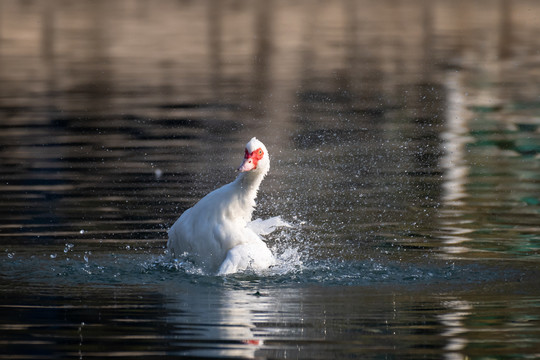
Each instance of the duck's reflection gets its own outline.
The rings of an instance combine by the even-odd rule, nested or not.
[[[167,288],[166,293],[168,350],[171,355],[193,357],[264,358],[268,357],[285,358],[345,358],[350,355],[371,354],[374,349],[403,354],[409,351],[412,344],[429,342],[433,346],[444,346],[444,351],[449,359],[458,359],[467,342],[463,334],[463,322],[469,314],[470,304],[450,298],[443,301],[424,298],[422,294],[409,294],[401,295],[387,289],[380,292],[372,288],[352,287],[344,291],[336,291],[325,288],[300,288],[268,289],[269,293],[259,292],[242,280],[242,284],[230,286],[193,284]],[[436,314],[432,313],[434,308],[442,310]],[[429,299],[425,302],[416,303],[420,299]],[[441,333],[446,340],[441,343]]]
[[[263,344],[264,340],[256,331],[255,320],[256,314],[268,313],[273,307],[262,294],[248,290],[229,290],[212,287],[208,288],[194,287],[183,287],[181,288],[167,288],[166,295],[168,301],[169,313],[167,321],[172,324],[170,337],[174,339],[171,345],[177,355],[212,357],[253,358],[256,352]]]

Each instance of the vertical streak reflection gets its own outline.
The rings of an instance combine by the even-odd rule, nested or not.
[[[466,338],[462,335],[468,331],[464,324],[464,320],[472,313],[473,306],[469,302],[462,300],[451,300],[443,303],[444,307],[449,309],[450,313],[443,314],[438,316],[440,321],[446,328],[442,335],[448,338],[447,343],[444,348],[445,351],[444,358],[448,360],[459,360],[467,358],[461,352],[464,350],[468,342]]]
[[[444,175],[442,187],[443,191],[442,197],[443,207],[442,212],[452,219],[443,224],[443,229],[449,233],[445,238],[444,243],[449,246],[444,247],[444,251],[450,254],[461,253],[468,249],[455,245],[470,240],[465,234],[473,231],[463,226],[467,221],[459,219],[463,212],[464,200],[467,196],[466,184],[470,169],[466,157],[466,144],[470,142],[468,118],[466,113],[463,84],[462,75],[456,72],[448,73],[444,85],[446,89],[448,103],[446,109],[446,129],[440,134],[443,142],[444,153],[440,160],[441,166],[444,170]]]

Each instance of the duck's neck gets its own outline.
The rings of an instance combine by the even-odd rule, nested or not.
[[[260,185],[267,173],[269,169],[261,169],[261,171],[253,171],[240,173],[237,178],[236,181],[240,189],[240,193],[244,201],[254,202]]]

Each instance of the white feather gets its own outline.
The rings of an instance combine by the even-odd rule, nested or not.
[[[277,216],[264,220],[260,218],[254,220],[247,224],[248,228],[252,229],[256,234],[261,235],[266,235],[271,233],[278,227],[292,227],[290,224],[282,219],[281,216]]]
[[[187,255],[190,260],[208,272],[216,272],[220,274],[229,274],[249,268],[258,269],[268,268],[276,262],[273,255],[259,235],[269,234],[276,226],[288,226],[286,222],[277,217],[262,222],[261,218],[251,223],[251,218],[255,205],[255,200],[259,186],[269,169],[270,163],[268,153],[265,146],[254,137],[246,146],[246,151],[251,152],[260,148],[264,151],[264,157],[258,161],[256,169],[240,173],[234,181],[208,194],[190,209],[186,210],[168,231],[169,238],[167,245],[173,256]]]

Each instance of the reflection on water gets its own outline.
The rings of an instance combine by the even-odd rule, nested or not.
[[[311,359],[389,356],[403,358],[433,358],[462,359],[466,353],[471,357],[488,355],[513,357],[518,343],[521,352],[534,356],[538,345],[539,299],[520,296],[485,295],[473,292],[451,295],[432,294],[401,289],[397,291],[382,287],[351,287],[344,291],[330,291],[325,287],[269,289],[257,292],[255,280],[242,279],[243,287],[213,284],[190,284],[182,281],[162,287],[147,287],[143,290],[126,286],[102,289],[78,287],[70,287],[55,296],[41,295],[39,305],[29,294],[11,293],[9,299],[17,300],[18,304],[0,306],[4,321],[1,326],[5,349],[24,358],[58,358],[59,353],[67,357],[136,357],[155,358],[167,355],[189,358],[241,357],[250,358],[307,358]]]
[[[407,358],[536,357],[539,349],[540,293],[537,280],[540,242],[540,152],[539,3],[527,0],[465,2],[397,1],[161,1],[159,7],[137,0],[77,2],[1,0],[0,9],[0,331],[4,353],[21,358],[145,357],[346,358],[385,357]],[[204,275],[187,263],[170,262],[163,253],[167,227],[202,195],[233,179],[246,141],[253,136],[263,139],[269,150],[273,166],[261,189],[257,217],[280,215],[298,226],[267,239],[280,260],[278,266],[262,274],[245,273],[225,278]]]
[[[537,199],[539,139],[538,132],[540,121],[528,114],[531,109],[517,109],[515,104],[502,106],[500,99],[494,94],[490,96],[484,93],[476,97],[464,97],[468,87],[464,78],[456,74],[446,80],[450,107],[447,114],[447,129],[440,135],[444,140],[445,155],[441,157],[441,164],[445,170],[443,204],[440,213],[447,246],[442,249],[450,254],[471,253],[465,256],[504,257],[514,254],[538,256],[538,225],[531,222],[521,220],[529,217],[534,218],[538,216]],[[487,105],[487,99],[496,103]]]
[[[443,141],[444,154],[441,158],[441,166],[445,169],[444,181],[442,185],[443,192],[442,199],[444,206],[442,212],[444,212],[444,208],[457,209],[465,207],[465,200],[467,196],[467,178],[469,174],[469,165],[466,160],[467,144],[473,141],[469,134],[468,122],[471,118],[466,114],[465,97],[458,73],[448,74],[446,84],[448,103],[446,118],[447,129],[440,134]],[[450,254],[457,254],[469,251],[462,243],[472,240],[466,235],[474,230],[462,226],[472,223],[473,220],[456,221],[455,217],[442,222],[443,230],[448,233],[444,238],[444,251]],[[459,214],[459,211],[447,210],[449,214]]]
[[[442,304],[449,309],[455,311],[439,315],[441,323],[446,327],[446,331],[441,334],[449,339],[444,349],[448,352],[444,355],[448,359],[462,359],[460,352],[466,348],[467,342],[467,338],[459,336],[469,331],[464,326],[464,321],[471,313],[472,309],[472,305],[466,301],[455,300],[451,300]]]

